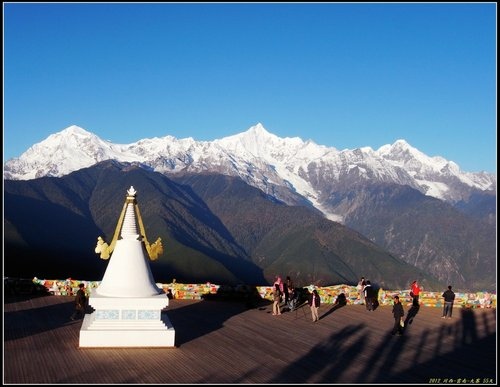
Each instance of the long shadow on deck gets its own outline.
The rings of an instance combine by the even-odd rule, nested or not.
[[[68,301],[64,303],[57,303],[53,305],[45,306],[36,308],[32,307],[16,311],[4,312],[4,341],[14,340],[51,330],[70,324],[81,323],[82,320],[71,321],[70,318],[74,310],[74,297],[68,297]],[[15,298],[9,297],[9,302],[30,302],[31,296],[16,296]]]
[[[248,310],[248,306],[244,302],[222,301],[201,301],[201,302],[165,310],[161,313],[166,313],[175,329],[175,346],[179,347],[186,343],[209,333],[222,327],[225,321],[234,316]],[[204,313],[209,313],[212,318],[200,317]],[[260,305],[269,305],[269,302],[264,301],[260,304],[256,305],[257,308]],[[227,303],[231,303],[231,307],[227,308]]]
[[[424,331],[418,346],[409,348],[407,344],[408,336],[394,337],[388,331],[378,348],[370,349],[371,356],[367,359],[360,356],[366,348],[371,333],[366,330],[366,324],[353,324],[330,336],[329,340],[315,347],[306,355],[286,367],[268,383],[332,383],[345,382],[347,377],[350,383],[360,384],[365,383],[479,383],[496,383],[496,332],[491,332],[488,319],[496,321],[496,311],[492,310],[490,316],[484,315],[483,321],[477,322],[471,310],[463,309],[457,322],[450,325],[443,325],[437,329],[429,329]],[[402,373],[401,366],[395,367],[395,363],[406,351],[411,351],[412,361]],[[428,351],[429,347],[434,349],[430,360],[421,360],[425,347]],[[451,350],[443,348],[446,336],[451,336],[453,342]],[[484,330],[487,334],[478,340],[478,324],[484,324]],[[358,362],[363,362],[362,367],[352,367]],[[349,345],[342,344],[349,341]]]

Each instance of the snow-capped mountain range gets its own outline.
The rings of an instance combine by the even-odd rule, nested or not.
[[[332,220],[342,221],[343,215],[329,211],[328,200],[335,191],[342,187],[371,182],[380,182],[411,186],[425,194],[453,203],[467,199],[472,191],[496,191],[496,175],[484,172],[477,173],[463,172],[455,162],[439,157],[429,157],[402,140],[380,147],[377,151],[369,147],[340,150],[297,138],[281,138],[269,132],[260,123],[241,133],[212,141],[196,141],[192,138],[179,139],[169,136],[146,139],[130,144],[115,144],[104,140],[80,127],[73,125],[32,146],[18,158],[9,159],[4,166],[4,180],[26,180],[47,176],[59,177],[108,159],[124,162],[138,162],[158,172],[168,174],[184,172],[214,172],[238,176],[248,183],[285,202],[292,201],[285,192],[294,192],[303,196],[314,206]]]

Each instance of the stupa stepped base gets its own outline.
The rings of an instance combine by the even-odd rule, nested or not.
[[[85,317],[80,332],[80,336],[79,347],[175,347],[175,330],[167,315],[163,312],[161,320],[149,321],[96,321],[94,313],[85,315]]]
[[[95,310],[90,314],[86,314],[81,327],[79,345],[81,347],[175,347],[175,330],[166,313],[161,311],[168,305],[168,297],[164,294],[159,294],[148,297],[122,298],[103,296],[94,291],[89,299],[89,303]]]

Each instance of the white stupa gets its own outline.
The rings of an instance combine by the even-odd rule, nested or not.
[[[155,284],[146,255],[149,254],[152,259],[156,259],[158,251],[154,252],[156,246],[162,251],[161,238],[151,246],[147,241],[136,200],[136,192],[132,185],[127,192],[125,204],[116,229],[113,241],[109,247],[99,236],[96,251],[101,253],[101,258],[107,259],[112,252],[112,256],[100,285],[93,290],[89,298],[89,304],[95,311],[90,314],[86,314],[80,332],[80,347],[175,347],[175,330],[163,309],[168,306],[169,300],[166,294]],[[141,228],[142,236],[137,231],[137,217]],[[120,232],[121,239],[117,239]]]

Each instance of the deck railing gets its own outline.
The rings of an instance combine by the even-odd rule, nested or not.
[[[158,283],[157,286],[161,288],[173,298],[178,299],[200,299],[211,296],[217,296],[235,299],[246,299],[254,297],[272,301],[273,286],[259,286],[239,285],[233,286],[208,283],[188,284],[173,282],[171,283]],[[78,280],[70,278],[66,279],[40,279],[36,277],[31,280],[32,290],[43,287],[49,294],[75,296],[79,284],[83,282],[88,295],[94,287],[99,287],[100,281],[94,281]],[[359,292],[355,286],[345,285],[319,286],[310,285],[299,289],[303,292],[307,292],[314,287],[318,292],[321,298],[321,302],[327,304],[333,304],[340,293],[345,293],[347,305],[354,305],[363,303],[359,297]],[[486,292],[455,292],[456,296],[454,305],[458,307],[485,308],[496,308],[497,298],[496,293]],[[388,290],[380,288],[377,291],[377,299],[380,305],[392,305],[394,296],[398,295],[403,303],[407,305],[411,304],[410,290]],[[443,302],[442,292],[435,292],[423,291],[420,295],[420,305],[432,307],[443,307]],[[4,278],[5,292],[16,292],[15,279]],[[26,294],[29,290],[29,281],[17,279],[17,281],[24,281],[22,288]]]

